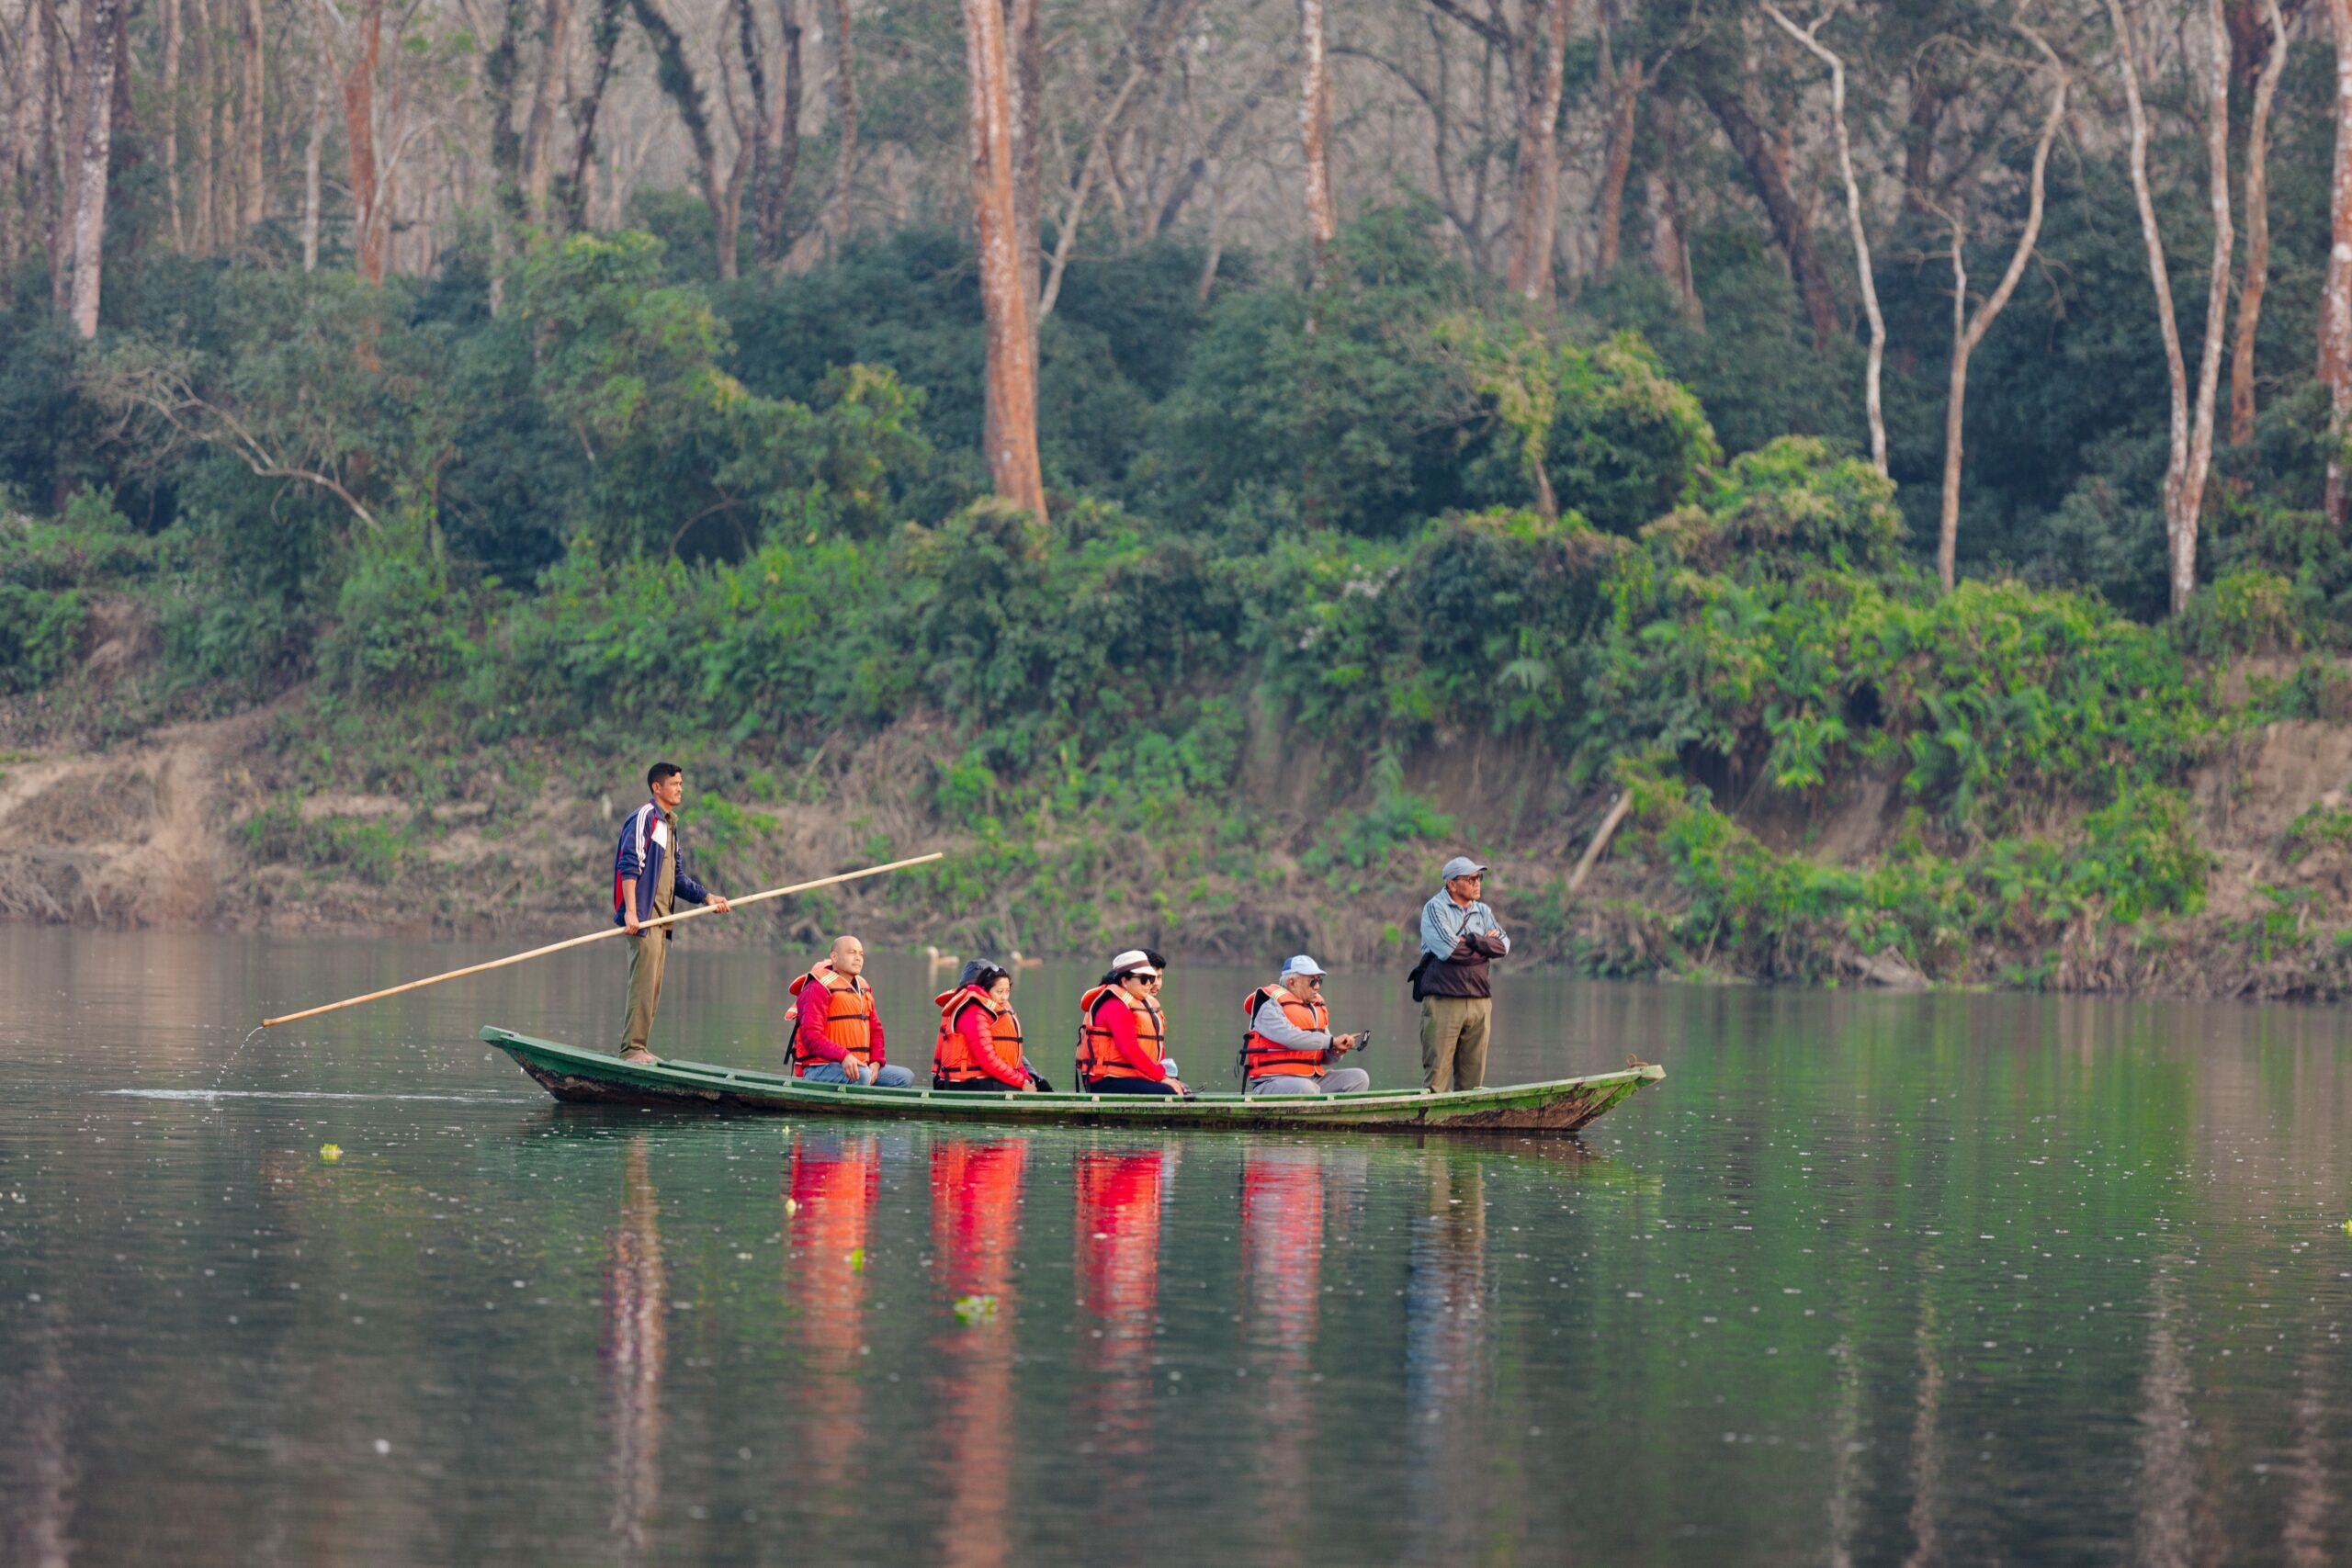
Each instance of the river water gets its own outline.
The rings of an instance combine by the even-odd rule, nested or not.
[[[588,1043],[616,1033],[624,962],[600,947],[241,1040],[257,1018],[491,955],[488,948],[12,928],[0,942],[0,1562],[32,1564],[814,1562],[2328,1563],[2352,1559],[2351,1235],[2352,1059],[2343,1011],[1980,996],[1916,998],[1605,985],[1505,974],[1490,1082],[1663,1061],[1670,1074],[1572,1142],[1392,1136],[949,1132],[559,1108],[472,1034],[485,1021]],[[786,961],[702,950],[680,939],[655,1046],[713,1062],[773,1065]],[[1182,1064],[1221,1086],[1250,974],[1178,967],[1169,996]],[[1340,1025],[1373,1026],[1375,1083],[1417,1082],[1411,1006],[1394,973],[1334,976]],[[927,1059],[933,986],[920,957],[875,957],[895,1059]],[[1019,1000],[1056,1066],[1083,968],[1027,972]]]

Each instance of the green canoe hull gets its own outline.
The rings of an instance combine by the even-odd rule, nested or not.
[[[485,1026],[479,1037],[504,1052],[559,1100],[730,1112],[952,1121],[976,1123],[1271,1128],[1329,1127],[1374,1130],[1576,1133],[1645,1084],[1662,1079],[1664,1068],[1651,1065],[1577,1078],[1437,1094],[1419,1090],[1270,1097],[1212,1092],[1183,1099],[1083,1093],[998,1093],[813,1084],[777,1074],[674,1060],[629,1065],[612,1055]]]

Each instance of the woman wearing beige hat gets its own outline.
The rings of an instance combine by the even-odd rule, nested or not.
[[[1161,965],[1145,950],[1128,950],[1114,956],[1103,978],[1080,998],[1081,1029],[1077,1052],[1077,1069],[1080,1089],[1096,1093],[1182,1095],[1189,1092],[1166,1057],[1167,1019],[1159,998],[1162,981]]]

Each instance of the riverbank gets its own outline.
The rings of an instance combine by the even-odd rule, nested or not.
[[[2321,1000],[2352,994],[2352,931],[2341,915],[2352,886],[2352,722],[2259,717],[2248,694],[2308,678],[2302,660],[2245,659],[2206,675],[2225,715],[2179,789],[2127,795],[2102,812],[2051,802],[2005,837],[1941,832],[1907,796],[1900,769],[1860,770],[1813,790],[1711,791],[1691,778],[1634,768],[1579,783],[1532,740],[1456,734],[1403,756],[1385,780],[1337,749],[1300,741],[1268,705],[1251,705],[1225,793],[1162,800],[1148,821],[1095,807],[956,824],[939,812],[937,774],[953,739],[938,720],[905,720],[781,772],[706,741],[676,750],[695,786],[684,818],[689,856],[705,879],[729,890],[765,886],[937,848],[944,864],[703,927],[699,943],[806,947],[847,924],[878,945],[1079,955],[1140,942],[1191,958],[1245,961],[1304,948],[1338,964],[1410,964],[1413,918],[1439,860],[1460,844],[1493,863],[1492,897],[1515,933],[1520,959],[1600,976],[1903,987],[1952,986]],[[613,835],[638,795],[640,758],[540,739],[469,747],[435,735],[428,715],[354,715],[299,686],[260,708],[155,728],[109,746],[75,740],[63,725],[0,761],[0,912],[24,921],[288,933],[540,938],[591,929],[604,918]],[[1629,807],[1584,882],[1571,891],[1577,866],[1623,792]],[[2163,887],[2193,883],[2165,909]]]

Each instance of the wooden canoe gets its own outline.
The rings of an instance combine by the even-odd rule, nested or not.
[[[1188,1099],[1091,1094],[949,1091],[809,1083],[775,1073],[669,1059],[650,1064],[627,1064],[613,1055],[485,1026],[479,1037],[504,1052],[559,1100],[737,1112],[942,1120],[981,1123],[1269,1128],[1329,1127],[1379,1130],[1575,1133],[1642,1087],[1664,1077],[1664,1068],[1651,1065],[1576,1078],[1435,1094],[1417,1089],[1280,1097],[1204,1092]]]

